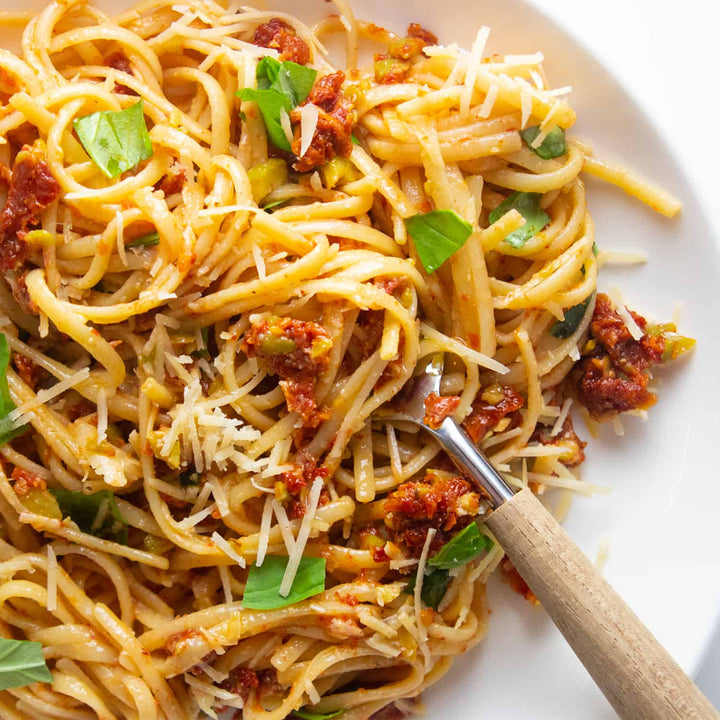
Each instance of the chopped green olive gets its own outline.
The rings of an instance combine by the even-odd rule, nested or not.
[[[353,165],[347,158],[335,157],[320,168],[320,173],[325,187],[331,189],[335,187],[357,179],[358,175]]]
[[[280,355],[292,353],[297,349],[297,344],[291,339],[285,337],[268,334],[261,337],[259,345],[259,349],[262,354],[269,355]]]
[[[63,516],[56,499],[46,488],[33,487],[24,495],[19,498],[22,503],[31,513],[54,519],[62,520]]]
[[[248,172],[248,177],[250,181],[254,200],[258,203],[271,192],[287,182],[288,176],[288,170],[285,161],[279,158],[269,158],[252,167]]]
[[[375,60],[374,67],[375,78],[377,82],[382,83],[390,74],[397,75],[401,80],[409,68],[407,63],[391,58],[384,58],[380,57]]]

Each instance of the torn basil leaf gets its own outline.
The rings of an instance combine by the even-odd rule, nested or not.
[[[317,74],[316,70],[288,61],[281,62],[271,57],[264,57],[258,64],[256,71],[257,89],[244,88],[237,91],[236,95],[244,101],[256,102],[264,121],[269,141],[277,147],[290,152],[291,148],[280,119],[283,110],[288,113],[306,99],[312,88]]]
[[[421,599],[427,606],[436,609],[444,596],[451,581],[449,570],[462,566],[473,560],[482,552],[491,548],[493,544],[491,539],[480,533],[477,525],[473,522],[458,533],[449,541],[433,556],[427,560],[421,592]],[[417,577],[415,573],[404,590],[410,594],[414,593]]]
[[[279,592],[283,577],[289,561],[288,556],[276,556],[268,555],[260,567],[253,563],[249,571],[242,602],[243,607],[251,609],[276,609],[296,603],[325,591],[325,558],[302,557],[291,590],[287,597],[281,596]]]
[[[566,310],[564,314],[564,319],[553,324],[550,329],[550,334],[561,339],[566,339],[573,335],[584,317],[591,299],[592,295],[584,301]]]
[[[428,273],[432,273],[463,246],[472,233],[472,225],[462,218],[454,210],[434,210],[429,212],[415,215],[404,220],[406,228],[414,242],[415,248],[423,266]]]
[[[540,206],[541,194],[537,193],[514,192],[509,196],[494,210],[488,215],[491,225],[512,209],[516,210],[525,218],[525,224],[505,237],[503,241],[507,243],[516,249],[521,248],[527,241],[538,233],[550,222],[550,218]]]
[[[142,161],[151,157],[153,151],[144,116],[142,99],[138,103],[120,111],[102,111],[78,118],[73,121],[73,126],[80,141],[91,159],[108,178],[113,178],[137,165]]]
[[[489,550],[492,546],[492,541],[486,536],[480,533],[477,525],[473,522],[454,536],[451,540],[442,547],[439,552],[427,560],[427,567],[447,570],[462,566],[475,558],[484,550]]]
[[[435,569],[428,572],[426,568],[421,591],[421,599],[426,606],[437,609],[448,588],[451,579],[449,571],[441,569]],[[408,594],[414,594],[418,574],[414,574],[405,589]]]
[[[156,231],[139,237],[125,244],[127,248],[146,247],[155,246],[159,244],[159,235]]]
[[[95,536],[122,544],[127,544],[128,525],[119,510],[114,494],[108,490],[102,490],[92,494],[61,489],[49,489],[57,501],[64,518],[68,517],[77,524],[81,531]]]
[[[0,333],[0,446],[23,433],[28,429],[28,425],[16,427],[13,422],[8,415],[17,408],[10,395],[7,380],[7,370],[9,366],[11,355],[10,349],[5,334]]]
[[[533,147],[533,143],[540,133],[540,126],[533,126],[520,131],[520,134],[527,147],[540,157],[544,159],[550,159],[562,156],[567,153],[567,147],[564,129],[558,127],[553,128],[547,135],[538,147]]]
[[[38,642],[0,638],[0,691],[26,686],[36,682],[53,683],[53,678],[42,653],[42,644]]]

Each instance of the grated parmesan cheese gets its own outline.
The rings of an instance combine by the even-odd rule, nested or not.
[[[242,568],[246,567],[245,559],[232,547],[229,542],[222,537],[218,532],[214,532],[211,537],[213,541],[224,553],[238,564]]]
[[[299,157],[304,156],[311,144],[316,131],[319,118],[320,110],[316,105],[309,103],[300,107],[300,137],[301,141]],[[290,137],[288,142],[292,142],[292,137]]]
[[[613,287],[610,292],[610,296],[616,311],[623,321],[634,340],[638,341],[644,336],[644,332],[638,325],[625,305],[621,294],[619,288]]]
[[[289,116],[285,108],[281,108],[279,115],[280,123],[283,131],[289,144],[291,144],[293,140],[293,135],[292,128]]]
[[[107,439],[108,415],[106,394],[106,390],[104,388],[100,388],[97,393],[96,403],[97,407],[97,443],[100,444]]]
[[[184,531],[190,530],[206,518],[212,514],[217,507],[215,503],[213,503],[205,508],[188,516],[177,523],[178,528]]]
[[[489,89],[485,98],[477,113],[480,118],[485,118],[489,117],[492,111],[498,95],[498,85],[493,84]]]
[[[261,521],[259,534],[258,547],[256,561],[256,566],[260,567],[263,563],[266,555],[269,542],[269,535],[271,524],[273,508],[271,496],[267,496],[265,500]]]
[[[571,398],[567,398],[564,402],[559,415],[550,433],[550,437],[553,437],[559,434],[564,424],[569,412],[569,410],[573,402]]]
[[[45,404],[61,394],[77,385],[88,378],[90,374],[89,369],[86,367],[74,373],[64,380],[60,381],[50,388],[44,389],[37,393],[35,397],[27,401],[9,413],[8,417],[16,427],[24,423],[28,418],[26,417],[32,410]]]
[[[468,60],[468,65],[463,88],[460,100],[460,112],[466,114],[469,112],[473,93],[478,74],[479,67],[482,60],[484,51],[490,32],[490,28],[486,26],[482,26],[479,30],[474,41]]]
[[[279,590],[279,594],[283,597],[287,597],[292,587],[303,552],[311,531],[313,521],[315,517],[320,497],[321,491],[324,485],[322,477],[316,477],[308,494],[307,504],[301,525],[292,553],[290,554],[288,563]]]
[[[528,89],[523,88],[520,95],[521,103],[521,129],[526,127],[532,111],[532,97]]]
[[[420,639],[424,641],[427,639],[427,631],[421,619],[421,596],[424,577],[424,573],[431,544],[436,532],[436,528],[429,528],[427,534],[420,558],[419,558],[414,591],[414,608],[418,630],[420,635]]]
[[[227,566],[218,566],[218,571],[221,582],[226,603],[229,604],[234,601],[231,585],[230,572]],[[211,675],[211,679],[214,679]]]
[[[295,540],[290,529],[290,521],[284,507],[279,501],[272,499],[271,502],[273,509],[277,518],[282,537],[289,557],[292,553],[295,546]]]

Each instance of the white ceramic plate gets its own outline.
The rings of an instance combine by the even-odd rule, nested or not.
[[[646,423],[632,418],[625,420],[626,436],[619,438],[609,429],[590,443],[582,476],[590,482],[611,487],[611,495],[576,500],[564,526],[590,557],[594,557],[602,540],[609,539],[610,549],[605,575],[676,658],[689,672],[696,670],[720,611],[720,559],[716,544],[720,490],[712,452],[716,442],[716,412],[712,401],[720,396],[720,383],[715,360],[720,354],[714,309],[720,280],[720,261],[715,233],[688,188],[690,184],[642,110],[585,49],[582,38],[573,39],[539,11],[519,0],[354,0],[357,14],[401,32],[413,20],[433,30],[442,42],[469,45],[481,23],[493,27],[488,51],[505,53],[544,52],[549,79],[554,86],[573,85],[571,99],[579,119],[574,131],[608,156],[620,159],[678,195],[685,205],[680,219],[668,221],[616,190],[588,180],[588,196],[601,248],[646,251],[651,258],[646,267],[602,272],[601,287],[619,284],[629,304],[647,315],[667,319],[681,300],[684,305],[681,329],[699,340],[696,354],[663,373],[659,401]],[[547,618],[503,585],[494,581],[489,592],[492,614],[486,641],[457,661],[452,671],[424,696],[430,718],[509,720],[562,720],[611,718],[613,713]],[[282,7],[311,22],[331,7],[316,0],[271,2],[270,7]],[[118,10],[127,6],[129,0],[106,0],[100,5]],[[0,0],[0,8],[19,9],[19,0]],[[42,7],[42,0],[31,0],[32,7]]]

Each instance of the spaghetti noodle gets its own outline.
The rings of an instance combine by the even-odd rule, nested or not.
[[[356,19],[344,0],[335,0],[338,12],[311,30],[291,16],[198,0],[148,0],[113,18],[81,0],[56,1],[26,23],[20,56],[0,49],[0,166],[2,173],[0,320],[0,650],[30,659],[14,674],[0,664],[0,714],[4,718],[183,720],[235,711],[248,720],[341,716],[346,720],[409,714],[415,697],[449,670],[453,658],[482,638],[487,620],[484,586],[504,555],[482,524],[485,503],[429,436],[381,418],[424,356],[442,351],[446,359],[442,393],[426,405],[429,424],[453,414],[513,486],[593,492],[574,472],[585,456],[569,415],[573,401],[597,420],[645,410],[656,400],[648,388],[651,369],[691,347],[671,326],[652,325],[596,290],[598,270],[609,255],[597,249],[581,172],[608,179],[670,217],[680,208],[672,198],[636,177],[593,158],[591,149],[565,134],[576,118],[564,95],[546,84],[541,55],[485,57],[486,27],[468,51],[442,44],[414,23],[403,37]],[[333,68],[321,40],[338,31],[347,39],[347,70]],[[370,70],[357,70],[358,46],[365,37],[386,44]],[[506,562],[504,572],[524,591]]]

